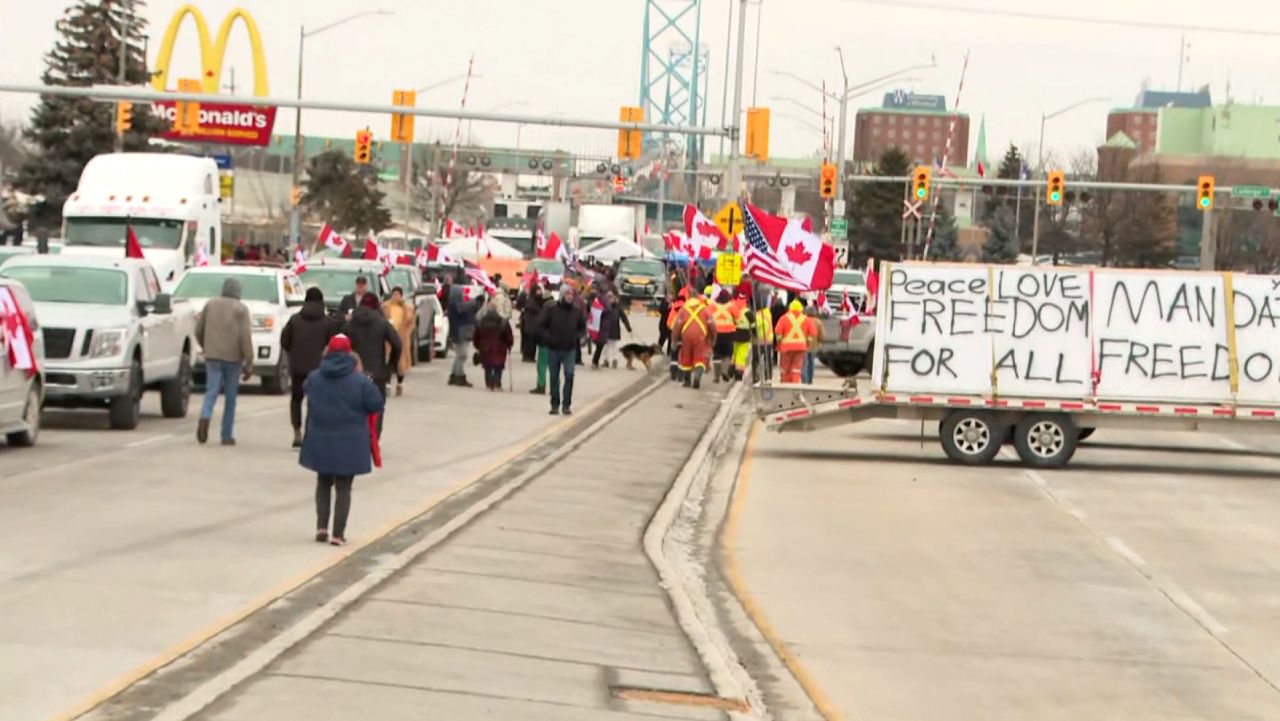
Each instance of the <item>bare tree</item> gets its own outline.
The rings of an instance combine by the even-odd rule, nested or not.
[[[449,165],[449,151],[438,146],[420,153],[415,159],[415,166],[420,174],[412,180],[411,207],[415,217],[431,217],[430,208],[433,201],[438,212],[434,216],[438,224],[445,219],[454,219],[460,222],[472,222],[483,217],[494,196],[494,185],[486,174],[472,170],[460,163],[456,164],[450,178]]]

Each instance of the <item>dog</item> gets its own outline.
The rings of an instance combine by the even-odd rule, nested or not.
[[[661,348],[657,344],[650,345],[638,343],[629,343],[619,348],[626,361],[626,369],[633,369],[633,362],[638,359],[643,365],[646,370],[650,369],[651,363],[654,356],[662,356]]]

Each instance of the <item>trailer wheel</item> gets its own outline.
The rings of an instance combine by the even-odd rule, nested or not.
[[[1035,467],[1048,468],[1065,466],[1076,450],[1079,431],[1070,417],[1062,414],[1033,414],[1026,417],[1017,425],[1014,441],[1018,454],[1025,464]]]
[[[1004,429],[993,414],[984,411],[958,410],[953,412],[944,419],[940,426],[941,443],[944,451],[950,459],[968,465],[984,465],[990,462],[1000,450]]]

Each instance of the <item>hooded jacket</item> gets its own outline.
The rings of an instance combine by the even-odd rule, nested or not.
[[[248,308],[241,300],[241,283],[234,278],[227,278],[224,282],[220,297],[209,300],[200,314],[195,329],[196,338],[202,349],[206,360],[245,364],[251,364],[254,358],[251,334],[251,320]]]
[[[586,332],[586,319],[580,306],[562,299],[549,304],[542,313],[539,324],[539,342],[552,350],[565,351],[576,349],[580,345],[580,340]]]
[[[376,386],[356,370],[355,357],[345,353],[330,353],[323,358],[318,369],[310,374],[304,384],[307,401],[306,429],[299,459],[300,465],[317,473],[347,476],[366,474],[372,471],[371,442],[368,421],[368,414],[382,412],[386,403]]]
[[[375,382],[385,383],[390,379],[391,369],[395,368],[403,349],[399,335],[393,326],[380,311],[362,305],[353,311],[351,319],[346,325],[343,332],[350,338],[353,350],[360,358],[364,370]],[[390,355],[386,352],[389,344]]]
[[[339,331],[339,322],[327,315],[323,300],[310,300],[305,302],[300,311],[288,320],[282,332],[281,346],[288,354],[290,372],[296,374],[307,374],[319,367],[330,338]]]

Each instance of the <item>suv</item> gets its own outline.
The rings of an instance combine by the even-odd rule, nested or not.
[[[414,362],[430,362],[434,356],[435,334],[435,318],[438,304],[431,304],[428,299],[434,296],[434,290],[423,282],[421,271],[414,265],[394,265],[385,277],[390,288],[401,287],[405,296],[416,308],[416,326],[411,338],[411,357]]]
[[[40,416],[43,399],[45,364],[43,340],[37,320],[35,308],[30,296],[20,282],[0,278],[0,293],[8,292],[27,319],[34,334],[33,353],[36,363],[37,372],[29,376],[27,372],[13,367],[9,359],[9,352],[4,346],[4,338],[0,334],[0,431],[11,446],[30,446],[35,444],[40,428]],[[5,315],[4,308],[0,305],[0,318]]]
[[[188,408],[194,340],[195,314],[189,303],[174,303],[168,294],[160,292],[160,283],[154,268],[147,260],[86,255],[31,255],[11,257],[0,270],[2,276],[22,282],[33,299],[41,327],[47,364],[45,376],[45,403],[51,406],[108,408],[111,429],[134,429],[140,421],[141,399],[146,388],[160,389],[162,414],[169,418],[185,418]]]
[[[867,294],[865,274],[861,270],[837,269],[834,275],[832,285],[826,292],[827,301],[837,313],[821,318],[824,340],[817,346],[817,359],[840,377],[853,377],[863,369],[870,370],[876,323],[864,321],[851,328],[844,327],[839,310],[846,293],[855,309],[862,309]]]
[[[620,261],[615,275],[620,298],[625,301],[642,300],[655,304],[666,295],[667,273],[664,263],[660,260],[649,258],[628,258]]]
[[[182,275],[174,291],[174,297],[190,301],[198,317],[210,299],[220,296],[223,284],[229,277],[238,280],[242,288],[242,300],[249,309],[251,316],[252,344],[254,348],[254,373],[262,379],[262,388],[269,393],[284,394],[289,392],[291,380],[287,355],[281,348],[281,336],[285,324],[304,302],[303,284],[291,269],[279,264],[243,262],[229,262],[223,265],[191,268]],[[194,360],[194,375],[198,383],[204,383],[205,372],[203,352],[198,352]]]
[[[368,281],[370,290],[381,300],[386,298],[390,292],[390,288],[383,274],[384,266],[377,261],[324,258],[308,259],[306,271],[300,278],[304,288],[317,287],[323,292],[326,310],[336,318],[343,297],[354,292],[356,278],[362,276]]]

